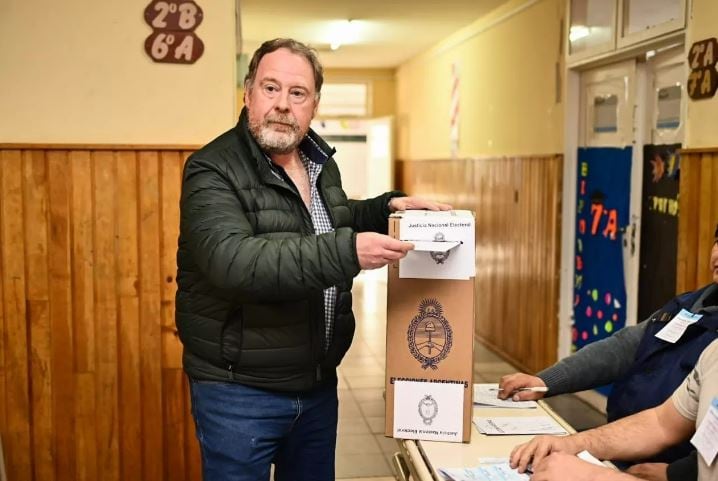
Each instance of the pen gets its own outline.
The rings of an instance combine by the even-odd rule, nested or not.
[[[536,386],[538,387],[522,387],[514,390],[513,392],[536,392],[545,393],[549,391],[548,387],[540,386]],[[490,388],[489,391],[504,391],[504,389],[502,388]]]

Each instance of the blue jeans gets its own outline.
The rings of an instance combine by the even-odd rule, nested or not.
[[[201,450],[204,481],[260,481],[269,479],[271,463],[275,464],[274,481],[335,481],[335,454],[338,404],[336,383],[305,394],[285,394],[268,391],[239,384],[190,380],[192,409]]]

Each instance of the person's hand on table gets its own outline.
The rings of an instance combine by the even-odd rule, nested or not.
[[[520,391],[521,388],[528,388],[535,387],[546,388],[545,383],[540,378],[523,373],[517,373],[509,375],[503,376],[499,383],[498,399],[506,399],[510,398],[514,401],[539,400],[545,396],[545,392]]]
[[[388,205],[391,212],[410,210],[419,210],[444,211],[453,209],[451,205],[426,199],[421,197],[408,196],[404,197],[395,197],[391,198]]]
[[[574,441],[573,436],[565,436],[563,437],[542,435],[534,437],[531,441],[517,446],[512,451],[510,457],[510,466],[515,469],[518,469],[519,473],[525,473],[530,463],[535,471],[535,469],[545,457],[555,452],[569,453],[573,455],[581,451]]]
[[[598,466],[582,460],[575,455],[563,452],[554,452],[532,464],[533,472],[531,476],[531,481],[594,481],[600,479],[621,479],[625,478],[630,479],[630,477],[606,467]]]

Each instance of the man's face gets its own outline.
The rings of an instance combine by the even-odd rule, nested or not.
[[[265,55],[260,61],[254,81],[245,92],[244,99],[248,112],[250,132],[264,151],[271,154],[285,154],[293,151],[305,136],[309,128],[310,123],[316,112],[318,103],[315,94],[315,82],[312,68],[308,60],[283,48]]]
[[[711,257],[710,264],[713,276],[713,281],[718,284],[718,241],[717,239],[713,246],[711,253]]]

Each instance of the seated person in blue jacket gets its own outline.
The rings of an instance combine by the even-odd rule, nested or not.
[[[670,397],[660,405],[597,428],[568,436],[537,436],[530,441],[513,449],[510,460],[511,466],[524,473],[530,468],[533,472],[531,481],[640,481],[636,476],[584,461],[574,455],[586,450],[600,459],[621,459],[626,460],[648,458],[678,443],[690,440],[697,449],[697,481],[718,481],[718,435],[718,340],[713,342],[704,350],[694,368]]]
[[[607,401],[607,415],[610,422],[658,405],[665,401],[692,369],[704,348],[718,337],[718,226],[709,260],[714,282],[695,291],[679,295],[653,314],[649,319],[636,325],[623,328],[610,337],[586,346],[572,355],[533,376],[523,373],[517,373],[505,376],[500,381],[499,397],[506,398],[510,396],[515,400],[526,400],[591,389],[610,383],[615,383]],[[627,469],[630,473],[651,480],[688,481],[696,479],[696,455],[689,443],[685,442],[646,459],[633,459],[637,464]],[[703,317],[688,327],[681,337],[673,343],[657,338],[656,334],[681,312],[682,309]],[[516,391],[523,387],[548,387],[547,393]]]

